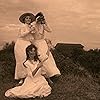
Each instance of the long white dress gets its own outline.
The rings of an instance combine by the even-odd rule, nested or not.
[[[48,83],[44,77],[44,76],[41,75],[41,67],[33,77],[32,73],[35,69],[37,66],[38,62],[34,62],[32,65],[28,59],[25,63],[26,67],[27,65],[26,71],[27,69],[27,77],[25,78],[24,83],[20,86],[15,87],[6,91],[5,94],[6,97],[11,97],[26,98],[34,98],[38,96],[39,97],[44,97],[48,96],[51,92],[51,88],[48,84]]]
[[[41,60],[43,60],[48,57],[48,60],[43,63],[44,68],[43,69],[43,73],[46,73],[48,77],[51,77],[55,75],[59,75],[61,74],[59,70],[56,65],[55,61],[51,53],[51,51],[49,56],[49,58],[47,54],[48,48],[48,46],[44,38],[40,39],[34,39],[34,38],[31,34],[27,34],[28,32],[28,28],[30,28],[26,25],[23,25],[21,29],[20,29],[21,31],[19,37],[16,42],[15,45],[15,49],[14,47],[15,53],[16,62],[15,75],[15,79],[19,79],[27,77],[26,76],[26,70],[23,65],[24,60],[25,62],[26,56],[26,47],[27,47],[31,44],[30,40],[32,41],[33,39],[34,43],[33,41],[34,45],[38,48],[38,55],[40,55],[39,58]],[[38,27],[40,28],[38,30],[37,27],[35,24],[36,23],[31,24],[35,27],[36,31],[36,32],[33,33],[36,34],[36,37],[39,32],[39,35],[44,37],[44,31],[49,31],[48,27],[42,25]]]
[[[23,63],[26,59],[26,48],[31,44],[30,40],[35,39],[29,34],[27,33],[29,33],[28,28],[29,28],[28,25],[25,24],[24,23],[20,29],[20,33],[17,40],[15,44],[14,50],[16,62],[15,73],[15,79],[19,79],[27,77],[26,76],[26,70],[24,66],[23,67]]]
[[[41,39],[36,39],[34,40],[34,44],[38,49],[37,48],[38,52],[38,55],[40,55],[39,58],[40,60],[44,60],[44,59],[48,58],[43,64],[44,68],[43,69],[49,78],[50,77],[51,77],[55,75],[61,75],[60,71],[59,70],[56,65],[55,61],[50,51],[49,55],[48,57],[47,53],[49,49],[46,41],[44,37],[44,32],[45,31],[49,32],[51,30],[45,25],[39,25],[37,28],[37,24],[36,27],[37,29],[38,27],[37,32],[38,33],[34,33],[39,36],[39,35],[42,36],[43,36],[43,38]]]

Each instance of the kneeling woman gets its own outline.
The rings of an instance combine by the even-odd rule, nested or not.
[[[42,63],[41,61],[40,63],[37,55],[37,48],[33,45],[31,45],[27,47],[26,50],[27,57],[25,62],[23,64],[25,67],[27,71],[27,75],[25,79],[23,84],[20,86],[15,87],[6,91],[5,96],[7,97],[11,97],[26,98],[31,98],[40,97],[44,97],[48,96],[51,92],[51,88],[48,84],[48,83],[45,78],[45,77],[41,75],[41,71]]]

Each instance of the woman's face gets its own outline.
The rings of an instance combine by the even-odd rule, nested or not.
[[[25,22],[26,24],[30,24],[31,22],[31,17],[30,16],[26,16],[25,18]]]
[[[30,50],[29,52],[29,56],[32,60],[36,54],[35,49],[36,48],[32,48],[31,52]]]

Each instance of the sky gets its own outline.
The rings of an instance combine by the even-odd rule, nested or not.
[[[16,41],[19,31],[21,24],[18,19],[20,15],[26,12],[31,12],[34,14],[35,14],[41,11],[42,12],[43,12],[48,23],[52,30],[52,33],[46,33],[46,37],[52,40],[52,44],[53,42],[55,44],[59,42],[70,43],[80,43],[85,46],[86,49],[95,48],[100,48],[100,0],[0,0],[0,45],[4,44],[5,41]]]

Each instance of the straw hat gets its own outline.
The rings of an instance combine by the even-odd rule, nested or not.
[[[22,14],[19,18],[20,22],[25,23],[25,20],[26,16],[30,16],[31,20],[31,24],[34,20],[35,22],[35,16],[31,13],[26,13]]]

